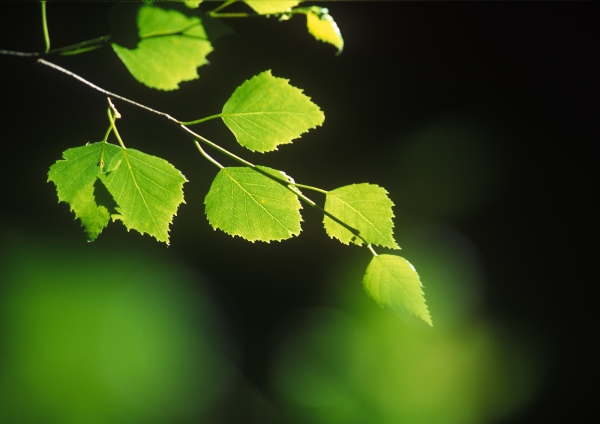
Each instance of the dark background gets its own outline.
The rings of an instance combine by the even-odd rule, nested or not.
[[[326,112],[326,124],[268,157],[244,153],[220,123],[207,123],[203,134],[253,161],[283,169],[298,181],[328,189],[355,182],[371,182],[387,187],[396,205],[396,238],[402,247],[402,229],[426,217],[454,226],[479,249],[487,276],[484,307],[490,316],[535,327],[551,352],[553,369],[535,401],[510,423],[562,422],[564,415],[577,416],[587,408],[588,383],[598,374],[586,361],[597,333],[592,309],[585,305],[598,278],[583,271],[595,260],[595,226],[590,219],[597,188],[591,180],[595,163],[598,57],[598,5],[593,3],[475,3],[334,2],[326,4],[344,34],[345,51],[337,58],[332,47],[311,39],[299,17],[280,24],[274,19],[243,19],[226,21],[237,33],[218,40],[209,58],[211,65],[199,68],[200,79],[170,93],[155,92],[136,83],[108,47],[85,55],[49,59],[104,88],[186,120],[217,113],[235,87],[266,68],[301,88]],[[230,329],[242,351],[241,369],[259,388],[266,384],[265,375],[277,325],[303,306],[319,305],[326,273],[349,249],[323,235],[318,213],[304,208],[304,232],[296,239],[273,245],[248,243],[211,230],[204,217],[202,203],[216,169],[197,154],[186,135],[148,113],[117,102],[123,118],[120,131],[138,136],[127,145],[163,157],[175,165],[187,176],[186,200],[172,224],[170,252],[220,283],[212,287]],[[46,182],[46,172],[63,150],[101,139],[106,128],[104,97],[65,75],[24,58],[1,55],[2,218],[4,225],[36,232],[52,231],[85,244],[83,230],[72,219],[64,204],[57,205],[54,187]],[[441,211],[405,201],[402,183],[397,183],[398,165],[389,154],[410,132],[449,116],[484,123],[494,134],[501,175],[490,196],[463,214]],[[51,2],[48,16],[53,47],[108,34],[107,3]],[[38,3],[1,3],[0,8],[0,49],[41,52],[43,46]],[[95,243],[108,243],[131,238],[133,245],[154,242],[112,223]]]

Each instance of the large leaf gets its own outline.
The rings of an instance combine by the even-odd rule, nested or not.
[[[325,211],[352,228],[354,232],[325,214],[324,221],[324,226],[327,233],[331,238],[335,237],[345,244],[354,243],[359,245],[363,244],[363,239],[369,244],[400,249],[393,237],[393,221],[392,202],[389,198],[385,189],[376,185],[364,183],[345,186],[328,192],[326,196]]]
[[[344,42],[341,33],[336,23],[328,13],[327,9],[323,9],[316,6],[312,6],[311,11],[306,14],[308,31],[318,40],[334,45],[338,50],[337,54],[342,53]]]
[[[173,90],[178,88],[180,82],[192,80],[198,78],[197,68],[207,63],[206,57],[213,49],[199,18],[195,17],[188,17],[176,10],[166,10],[150,5],[146,5],[141,7],[137,13],[138,34],[141,40],[133,50],[115,43],[112,44],[113,49],[131,73],[136,79],[149,87],[164,90]]]
[[[320,125],[324,122],[324,114],[301,90],[290,85],[286,79],[274,77],[269,69],[246,81],[236,89],[224,106],[221,116],[224,122],[234,134],[238,142],[243,146],[253,151],[265,152],[276,150],[278,145],[290,143],[294,139],[310,129]]]
[[[112,158],[107,165],[108,172],[99,176],[117,204],[117,214],[112,218],[121,220],[128,230],[133,229],[143,234],[147,233],[168,244],[169,240],[168,231],[173,218],[180,204],[184,202],[182,186],[187,181],[183,175],[168,162],[163,159],[132,149],[120,149]]]
[[[249,167],[228,167],[220,170],[215,178],[205,199],[206,213],[209,222],[213,228],[221,230],[233,236],[239,236],[250,241],[277,241],[290,238],[300,233],[301,227],[300,203],[296,195],[281,184],[268,177],[260,172]],[[275,176],[282,180],[292,181],[283,172],[264,167],[259,167],[262,171]]]
[[[51,166],[48,175],[48,181],[52,181],[56,185],[59,201],[68,203],[77,218],[81,220],[90,241],[94,240],[108,223],[110,215],[108,210],[105,206],[97,204],[94,194],[94,184],[105,166],[120,149],[116,146],[105,143],[95,143],[66,150],[63,154],[63,158]]]
[[[366,271],[363,282],[366,292],[381,306],[405,310],[424,320],[427,324],[432,325],[431,315],[426,305],[421,282],[415,269],[407,260],[399,256],[383,254],[373,257]]]
[[[300,0],[245,0],[244,2],[250,6],[254,11],[262,15],[269,14],[276,14],[285,12],[289,9],[296,6],[300,3]]]

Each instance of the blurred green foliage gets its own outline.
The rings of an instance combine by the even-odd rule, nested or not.
[[[417,226],[406,235],[404,245],[410,246],[411,260],[421,271],[439,324],[432,328],[421,326],[415,318],[381,309],[366,300],[358,288],[357,274],[363,265],[359,259],[353,261],[355,269],[343,270],[333,277],[338,283],[328,303],[337,304],[336,308],[314,308],[302,312],[290,326],[273,375],[273,384],[288,417],[295,423],[355,423],[468,424],[496,422],[517,410],[533,398],[542,373],[537,351],[522,338],[482,314],[480,296],[483,275],[475,251],[465,238],[449,227]]]
[[[219,332],[209,299],[191,284],[194,280],[184,268],[147,252],[137,252],[123,248],[102,246],[83,249],[64,246],[55,238],[13,236],[0,243],[0,251],[4,265],[1,269],[0,306],[2,329],[0,336],[0,422],[13,423],[151,423],[193,422],[192,418],[200,417],[224,391],[233,376],[232,367],[218,354]]]

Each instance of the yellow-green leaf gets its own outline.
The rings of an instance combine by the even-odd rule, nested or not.
[[[308,31],[318,40],[331,44],[338,49],[338,55],[343,51],[344,42],[341,33],[337,24],[329,14],[327,9],[322,9],[315,6],[311,10],[310,12],[306,14]]]
[[[107,165],[108,173],[99,176],[116,203],[118,213],[112,218],[121,220],[128,230],[133,229],[143,234],[147,233],[161,241],[169,243],[169,227],[180,204],[184,202],[182,186],[187,180],[180,172],[164,159],[149,155],[133,149],[120,149]]]
[[[189,8],[198,8],[199,4],[202,3],[202,0],[183,0],[184,4]]]
[[[213,49],[199,18],[195,17],[188,17],[176,10],[165,10],[155,6],[145,5],[138,9],[137,16],[138,35],[141,39],[135,48],[131,49],[115,43],[112,44],[113,49],[134,77],[142,83],[152,88],[163,90],[173,90],[178,88],[180,82],[192,80],[198,78],[197,68],[207,63],[206,57]]]
[[[301,217],[300,212],[301,206],[297,196],[281,184],[258,171],[249,167],[228,167],[220,170],[213,182],[205,200],[207,218],[211,226],[233,236],[239,236],[252,242],[257,241],[278,241],[290,238],[299,234],[301,230]],[[289,177],[279,171],[265,167],[258,167],[263,171],[285,181],[290,181]]]
[[[393,203],[389,198],[385,189],[374,184],[362,183],[342,187],[329,191],[326,196],[324,210],[347,225],[346,227],[328,215],[324,215],[324,224],[326,232],[330,237],[339,239],[344,244],[354,243],[360,245],[365,241],[369,244],[382,246],[395,249],[400,249],[393,237],[393,213],[392,209]]]
[[[413,266],[405,259],[399,256],[383,254],[373,257],[367,269],[363,279],[363,284],[366,291],[376,302],[382,306],[405,310],[424,320],[427,324],[432,325],[431,317],[426,304],[419,276]]]
[[[291,143],[293,139],[300,137],[303,133],[322,124],[325,118],[323,112],[301,90],[289,84],[288,80],[274,76],[267,70],[246,81],[236,89],[223,108],[221,116],[225,124],[234,134],[239,144],[253,151],[264,152],[276,150],[278,145]]]
[[[103,205],[98,205],[94,195],[94,185],[99,175],[104,170],[104,166],[120,149],[116,146],[105,143],[94,143],[83,146],[69,149],[63,152],[63,158],[51,166],[48,175],[48,181],[52,181],[56,186],[59,201],[68,203],[71,209],[84,227],[90,241],[94,240],[108,223],[110,216],[108,209]]]

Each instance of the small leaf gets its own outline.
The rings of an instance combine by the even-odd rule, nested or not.
[[[338,49],[337,56],[343,51],[344,42],[341,33],[336,23],[328,13],[327,9],[323,9],[316,6],[312,6],[311,11],[306,14],[308,31],[318,40],[334,45]]]
[[[246,81],[236,89],[224,106],[221,116],[224,122],[234,134],[239,144],[253,151],[264,152],[276,150],[278,145],[291,143],[291,141],[310,129],[320,126],[324,121],[324,114],[301,90],[290,85],[286,79],[274,77],[269,69]]]
[[[105,206],[97,204],[94,194],[94,184],[98,176],[102,171],[101,167],[110,160],[120,149],[116,146],[105,143],[94,143],[89,145],[69,149],[63,152],[63,158],[51,166],[48,175],[48,181],[52,181],[56,185],[59,201],[68,203],[77,218],[81,220],[90,241],[94,240],[108,223],[110,215],[108,210]]]
[[[252,242],[257,241],[279,241],[300,234],[302,219],[300,213],[301,206],[297,196],[281,184],[249,167],[228,167],[220,170],[213,182],[205,200],[207,218],[211,226],[233,236],[239,236]],[[292,181],[285,174],[279,171],[265,167],[258,167],[262,171],[286,181]]]
[[[244,2],[250,6],[253,10],[259,14],[263,15],[270,14],[276,14],[285,12],[293,7],[297,6],[301,2],[298,0],[244,0]]]
[[[183,0],[184,4],[189,8],[193,9],[194,8],[198,8],[199,4],[202,3],[202,0]]]
[[[426,305],[421,282],[415,269],[407,260],[399,256],[383,254],[373,257],[366,271],[363,282],[366,291],[379,305],[396,309],[403,309],[417,316],[432,326],[431,316]]]
[[[113,215],[113,219],[120,219],[128,230],[133,229],[143,234],[147,233],[159,240],[168,244],[169,240],[168,231],[173,218],[180,204],[184,202],[182,186],[187,181],[181,173],[168,162],[163,159],[132,149],[120,149],[106,166],[111,172],[99,176],[117,204],[117,215]]]
[[[178,88],[180,82],[192,80],[198,78],[197,68],[207,63],[206,57],[213,49],[199,18],[195,17],[188,17],[181,13],[174,10],[165,10],[154,6],[146,5],[141,7],[137,13],[138,34],[141,39],[134,50],[115,43],[112,44],[113,49],[134,77],[140,82],[152,88],[163,90],[173,90]]]
[[[344,244],[354,243],[358,245],[362,244],[364,239],[368,244],[379,245],[395,249],[400,249],[393,237],[393,214],[392,209],[393,203],[389,198],[385,189],[376,185],[364,183],[346,186],[327,192],[324,210],[358,232],[359,237],[350,230],[325,214],[324,221],[325,230],[330,237],[337,238]]]

